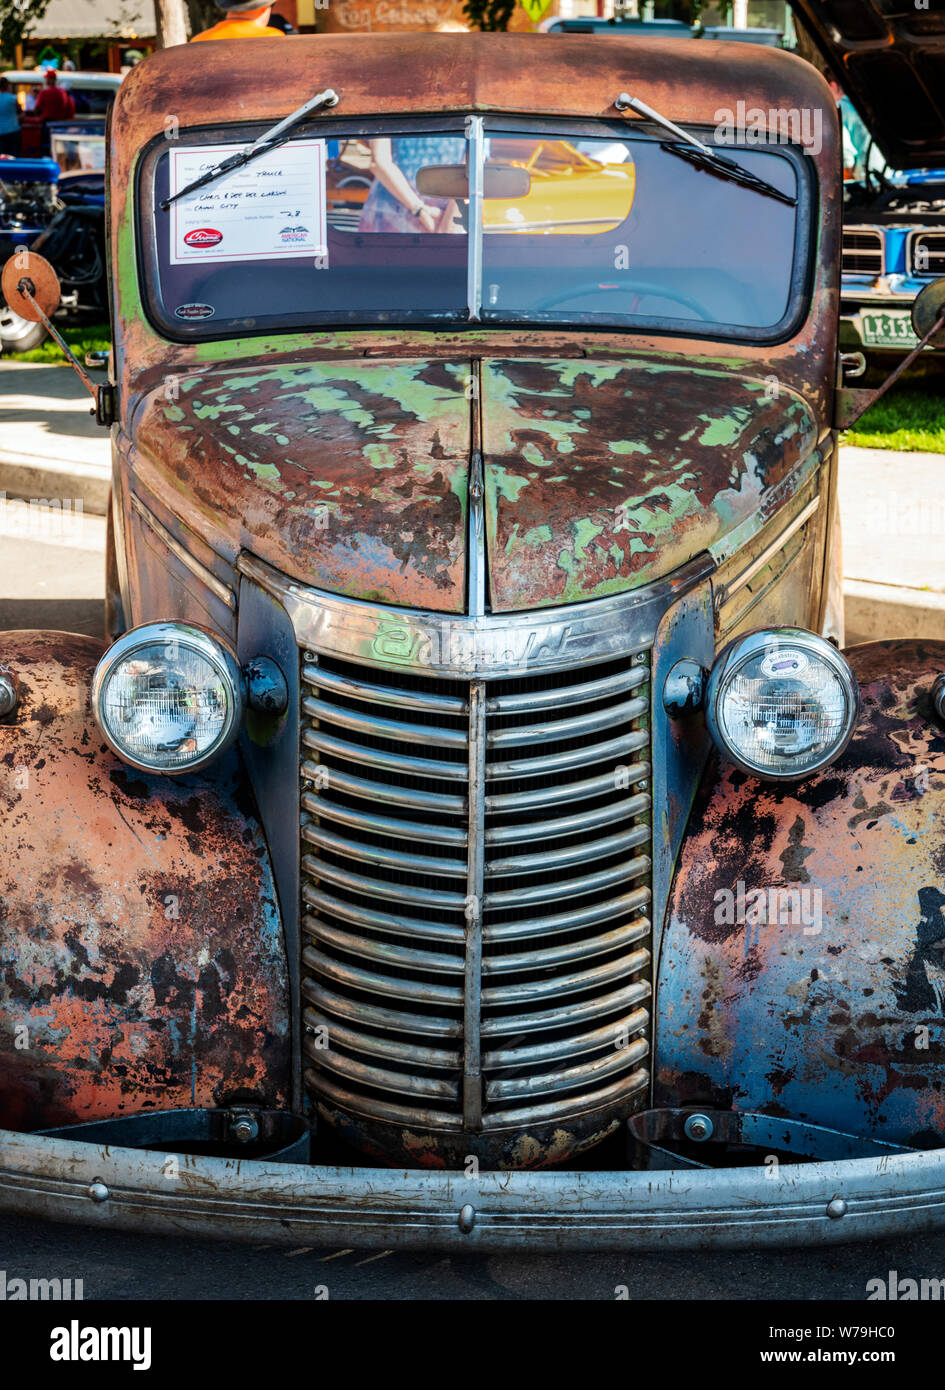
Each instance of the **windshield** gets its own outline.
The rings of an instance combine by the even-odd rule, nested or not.
[[[517,130],[512,123],[455,118],[414,129],[317,127],[162,208],[162,203],[257,135],[243,132],[240,142],[191,137],[153,150],[144,168],[151,236],[143,238],[147,297],[155,322],[173,338],[220,337],[242,332],[364,323],[445,324],[473,321],[626,327],[637,325],[710,337],[770,338],[781,335],[802,309],[808,192],[802,158],[787,146],[721,147],[719,151],[791,198],[797,207],[696,167],[652,135],[602,123]]]

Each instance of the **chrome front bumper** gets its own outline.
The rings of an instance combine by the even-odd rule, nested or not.
[[[117,1230],[252,1242],[461,1251],[605,1251],[783,1246],[915,1235],[945,1227],[945,1150],[781,1167],[776,1176],[760,1167],[654,1172],[490,1172],[473,1179],[454,1171],[338,1168],[180,1156],[178,1176],[163,1154],[0,1130],[0,1211]]]

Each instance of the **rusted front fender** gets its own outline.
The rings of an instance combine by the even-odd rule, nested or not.
[[[855,648],[846,653],[862,687],[863,711],[856,734],[842,758],[818,777],[792,787],[765,785],[732,769],[710,768],[694,809],[669,901],[658,979],[656,1104],[714,1104],[799,1119],[867,1137],[924,1148],[941,1146],[945,1130],[945,734],[933,715],[929,695],[933,679],[945,669],[945,643],[883,642]]]
[[[0,958],[4,999],[0,1025],[0,1124],[23,1130],[178,1106],[211,1106],[252,1096],[273,1107],[286,1104],[289,1088],[290,1029],[281,923],[268,855],[251,794],[235,753],[199,776],[171,779],[134,773],[105,748],[88,706],[90,678],[103,647],[91,638],[60,633],[10,632],[0,634],[0,663],[15,673],[20,704],[0,726]]]

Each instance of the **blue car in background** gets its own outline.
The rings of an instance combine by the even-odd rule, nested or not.
[[[850,181],[845,188],[845,215],[842,254],[841,348],[845,351],[862,351],[867,358],[881,352],[905,353],[915,346],[917,340],[911,326],[911,305],[917,294],[931,281],[945,275],[945,171],[920,171],[896,175],[892,181],[872,173],[864,181]]]

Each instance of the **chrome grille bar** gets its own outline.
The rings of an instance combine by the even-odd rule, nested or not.
[[[842,230],[841,265],[843,273],[878,276],[884,272],[884,260],[885,244],[882,231],[878,228],[866,226],[849,226]]]
[[[914,275],[945,276],[945,231],[916,231],[909,234],[907,249],[907,260],[910,274]]]
[[[302,961],[307,1085],[321,1102],[372,1120],[467,1135],[555,1121],[611,1105],[628,1114],[648,1087],[650,939],[649,662],[644,653],[570,670],[495,679],[452,679],[393,668],[382,671],[314,653],[302,662]]]

